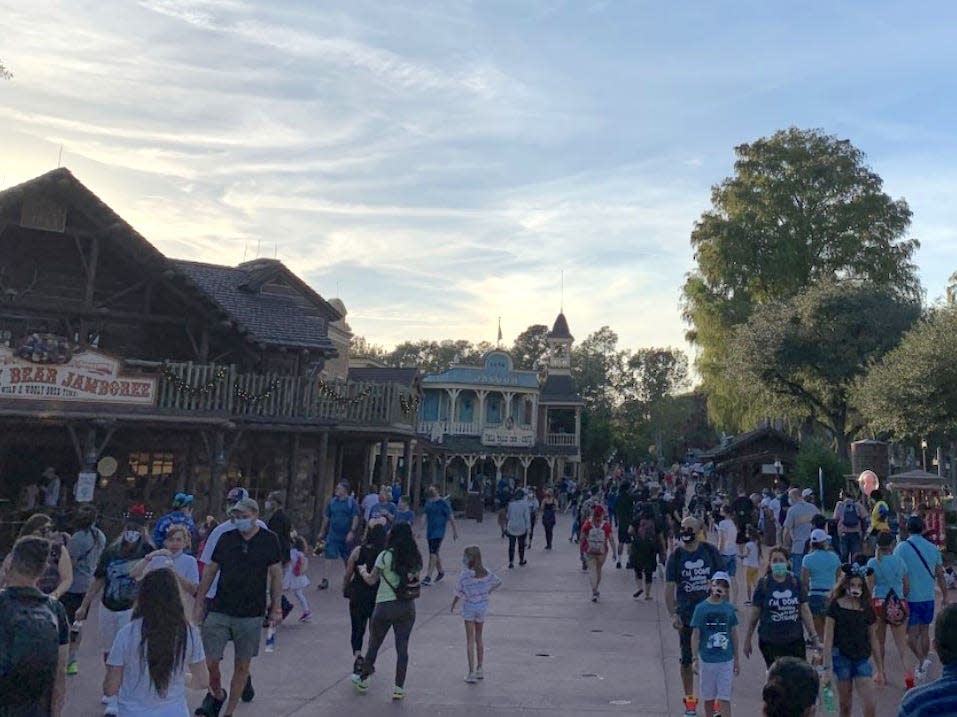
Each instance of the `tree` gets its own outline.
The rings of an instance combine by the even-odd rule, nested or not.
[[[629,370],[632,374],[636,400],[645,405],[652,405],[668,396],[675,394],[687,386],[688,372],[688,360],[684,352],[673,348],[648,348],[636,350],[629,358],[627,364]]]
[[[626,368],[629,353],[618,349],[618,335],[608,327],[605,326],[590,335],[572,350],[572,373],[588,411],[610,417],[615,407],[620,405],[628,390],[629,377]]]
[[[891,350],[920,316],[920,304],[888,289],[879,289],[853,281],[821,283],[804,291],[788,301],[770,303],[756,309],[747,323],[736,328],[729,350],[733,380],[740,386],[747,386],[763,413],[793,417],[798,420],[810,418],[834,437],[841,456],[847,457],[850,443],[865,426],[850,398],[853,383],[866,372],[868,364]]]
[[[350,339],[350,356],[355,357],[363,357],[381,361],[385,361],[388,357],[389,353],[382,345],[372,343],[364,337],[355,335]]]
[[[912,214],[904,199],[894,200],[882,191],[882,179],[864,164],[864,154],[847,141],[816,130],[789,129],[736,148],[735,174],[712,188],[711,206],[696,223],[690,236],[698,267],[688,276],[682,292],[684,318],[692,325],[687,337],[699,346],[697,367],[709,398],[709,413],[723,427],[742,428],[748,404],[745,387],[728,380],[728,349],[735,327],[746,322],[756,307],[793,297],[819,281],[854,279],[914,300],[920,297],[920,285],[912,259],[919,242],[905,238]]]
[[[442,373],[455,363],[471,365],[479,364],[486,353],[495,347],[487,341],[474,344],[470,340],[453,340],[431,341],[427,340],[411,341],[400,343],[388,356],[386,360],[392,366],[418,367],[426,374]]]
[[[546,325],[536,324],[530,326],[516,337],[511,353],[516,369],[532,370],[538,368],[549,355],[548,337],[549,329]]]
[[[6,67],[2,61],[0,61],[0,79],[3,79],[7,80],[12,78],[12,74]]]

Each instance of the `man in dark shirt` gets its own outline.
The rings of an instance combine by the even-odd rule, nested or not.
[[[245,498],[231,506],[228,514],[236,529],[225,533],[219,539],[210,562],[206,565],[198,594],[206,594],[216,576],[220,576],[217,592],[210,602],[208,615],[203,616],[204,606],[203,600],[197,600],[194,609],[194,621],[202,626],[202,635],[209,673],[209,691],[196,714],[217,717],[226,702],[226,715],[233,715],[249,674],[251,661],[258,653],[268,586],[271,606],[268,616],[269,624],[274,627],[281,621],[282,555],[279,540],[275,534],[257,524],[259,509],[255,499]],[[229,694],[223,688],[220,667],[226,644],[230,641],[234,642],[235,664]]]
[[[267,496],[264,506],[269,517],[267,521],[267,528],[276,535],[279,541],[282,558],[282,565],[284,573],[290,559],[290,555],[292,539],[292,524],[284,508],[284,500],[281,491],[272,491]],[[283,619],[287,617],[294,605],[283,595],[281,601],[282,605]]]
[[[50,552],[50,542],[38,536],[27,536],[18,540],[13,547],[10,566],[5,578],[5,589],[0,590],[0,645],[5,646],[0,653],[0,717],[61,717],[65,696],[65,673],[69,648],[69,628],[65,610],[60,602],[40,592],[36,587],[37,580],[45,570]]]

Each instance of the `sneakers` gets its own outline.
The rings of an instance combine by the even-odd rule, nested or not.
[[[251,675],[249,675],[243,690],[241,694],[241,698],[242,702],[247,703],[252,702],[255,696],[255,691],[252,684]]]
[[[685,711],[684,713],[686,717],[695,717],[697,713],[697,698],[693,696],[684,696],[683,702]]]
[[[227,694],[224,689],[223,699],[219,700],[208,691],[199,708],[194,711],[194,715],[202,717],[218,717],[219,713],[227,699]]]
[[[272,653],[275,651],[276,639],[275,628],[269,628],[266,635],[265,642],[265,646],[264,651],[267,653]]]
[[[427,576],[426,577],[422,579],[421,584],[423,587],[427,587],[432,585],[432,581],[431,577]]]
[[[438,572],[436,576],[434,582],[437,583],[441,581],[445,576],[445,572]]]
[[[312,623],[312,612],[308,611],[303,613],[299,620],[300,623]]]
[[[600,594],[599,591],[595,590],[592,594],[592,601],[593,603],[597,603]]]
[[[465,683],[474,684],[478,681],[474,671],[470,671],[464,679]]]
[[[405,699],[406,693],[404,687],[394,686],[392,694],[392,699],[397,701]]]
[[[362,679],[359,674],[354,674],[351,678],[351,682],[354,688],[358,693],[363,694],[367,692],[368,688],[368,679]]]
[[[66,674],[70,676],[74,676],[78,674],[78,664],[76,660],[71,660],[68,664],[66,668]]]
[[[514,569],[514,564],[515,563],[511,562],[508,564],[508,568],[510,569]]]
[[[524,566],[527,564],[527,560],[523,560],[520,560],[519,564],[520,566]]]
[[[637,591],[633,593],[633,598],[637,599],[638,598],[644,593],[644,589],[638,589]]]
[[[317,587],[317,590],[325,590],[328,588],[329,584],[327,579],[323,578],[320,582]]]
[[[616,562],[616,569],[621,569],[622,567],[621,561],[619,560],[617,561]]]
[[[914,674],[914,681],[915,685],[919,685],[923,684],[926,680],[927,676],[927,671],[922,664],[915,669]]]
[[[472,672],[477,680],[483,680],[484,676],[483,671],[481,667],[479,667]]]
[[[359,655],[355,657],[352,674],[353,677],[358,678],[361,674],[364,663],[364,659],[362,655]]]
[[[904,681],[905,685],[905,691],[915,688],[915,678],[913,674],[909,673],[905,673]]]
[[[118,702],[118,697],[104,697],[103,699],[104,709],[103,713],[104,717],[117,717],[119,713]]]

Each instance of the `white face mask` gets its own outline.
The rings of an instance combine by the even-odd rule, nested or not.
[[[134,530],[125,530],[123,534],[123,540],[128,543],[135,543],[140,540],[141,536],[141,532]]]

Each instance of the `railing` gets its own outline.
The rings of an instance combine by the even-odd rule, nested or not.
[[[420,421],[417,430],[419,434],[429,436],[435,431],[444,435],[466,435],[475,436],[482,435],[483,429],[499,429],[504,426],[503,422],[487,422],[484,427],[474,422],[441,421]],[[515,428],[527,431],[532,429],[531,424],[516,424]],[[575,445],[573,441],[567,445]]]
[[[315,378],[262,374],[238,373],[234,366],[181,363],[167,365],[158,380],[156,410],[163,412],[188,412],[302,421],[325,420],[362,425],[396,425],[408,428],[415,428],[417,415],[410,389],[402,385],[319,380]]]
[[[557,433],[549,433],[546,437],[546,444],[553,446],[569,447],[577,445],[575,434]]]

